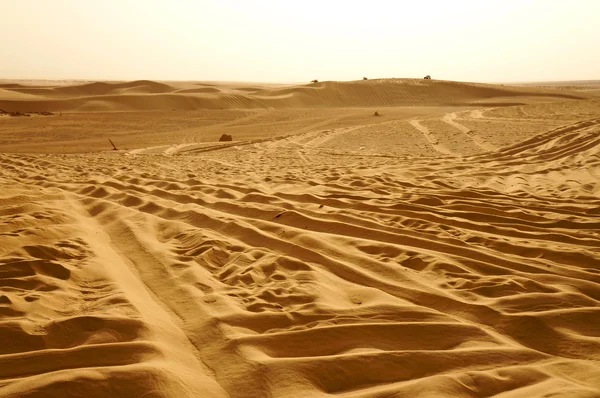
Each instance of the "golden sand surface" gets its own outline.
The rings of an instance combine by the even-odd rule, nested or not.
[[[376,80],[288,85],[223,82],[0,82],[0,211],[0,397],[472,397],[600,397],[600,82],[508,86],[409,79]],[[232,134],[233,141],[219,142],[221,134]]]

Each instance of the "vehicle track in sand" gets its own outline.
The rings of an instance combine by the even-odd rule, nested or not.
[[[429,129],[422,125],[418,119],[413,119],[408,123],[423,134],[429,143],[430,143],[434,150],[445,155],[449,155],[451,156],[455,154],[449,149],[442,144],[439,143],[439,140]]]
[[[479,147],[485,151],[494,151],[498,149],[497,147],[487,142],[473,131],[457,122],[456,121],[458,116],[457,112],[449,113],[442,117],[442,121],[454,127],[463,133]]]
[[[363,128],[312,131],[284,137],[187,149],[164,157],[164,151],[75,155],[0,154],[0,338],[11,342],[0,347],[0,397],[79,391],[109,394],[112,387],[134,394],[158,391],[165,396],[356,396],[442,394],[490,396],[502,394],[545,394],[600,395],[600,341],[596,328],[600,318],[600,118],[566,124],[507,147],[470,156],[386,157],[367,157],[348,150],[331,156],[324,147],[333,140],[342,140]],[[415,119],[401,123],[419,131],[435,149],[436,136]]]

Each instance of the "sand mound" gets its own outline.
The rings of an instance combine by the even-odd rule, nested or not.
[[[53,98],[97,96],[102,95],[111,95],[123,93],[150,94],[173,92],[175,89],[168,85],[151,81],[142,80],[124,83],[113,83],[99,82],[71,85],[45,86],[27,86],[19,84],[4,84],[2,88],[19,93],[41,95]]]
[[[182,89],[175,91],[178,93],[187,93],[191,94],[198,93],[217,93],[221,92],[221,90],[216,88],[208,87],[204,87],[206,88],[196,88]]]
[[[238,91],[249,92],[257,92],[262,90],[261,88],[255,87],[239,87],[234,89]]]
[[[147,94],[166,93],[174,91],[174,88],[166,84],[145,80],[139,80],[125,83],[109,83],[99,82],[74,86],[54,88],[54,91],[64,94],[67,94],[81,96],[88,96],[107,95],[123,93],[132,93]]]
[[[310,106],[323,105],[346,106],[370,106],[439,105],[467,105],[478,101],[496,98],[530,96],[578,99],[583,97],[578,95],[539,89],[530,89],[514,87],[506,87],[494,85],[418,79],[378,79],[374,80],[346,82],[324,82],[303,86],[274,90],[256,92],[256,96],[273,97],[279,97],[281,101],[296,104],[300,103]]]
[[[20,88],[24,87],[23,85],[16,83],[2,83],[1,85],[0,83],[0,88],[12,89],[16,88]]]
[[[138,95],[132,94],[121,94],[117,95],[102,95],[64,99],[9,100],[0,100],[0,108],[10,111],[24,110],[30,112],[50,111],[54,112],[61,111],[122,111],[145,110],[184,110],[207,109],[242,109],[265,108],[264,103],[257,99],[251,99],[241,96],[230,95],[217,99],[190,95],[168,94]]]
[[[548,88],[516,87],[417,79],[375,79],[349,82],[324,82],[282,88],[276,87],[263,88],[217,87],[177,87],[162,83],[143,80],[124,83],[111,83],[99,82],[67,86],[45,87],[21,87],[5,88],[0,91],[0,108],[12,111],[32,112],[47,111],[89,111],[97,108],[96,103],[110,104],[98,110],[161,110],[184,109],[229,109],[337,107],[433,106],[482,105],[513,105],[538,100],[575,99],[587,98],[583,92],[573,92]],[[7,91],[37,96],[30,99],[6,95]]]

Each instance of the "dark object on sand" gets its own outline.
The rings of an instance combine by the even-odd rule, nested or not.
[[[220,137],[219,141],[221,142],[226,141],[233,141],[232,135],[224,134]]]
[[[17,112],[10,112],[9,115],[13,117],[22,117],[22,116],[26,117],[30,117],[30,114],[21,112],[19,111],[15,111]]]
[[[112,145],[113,146],[113,150],[118,150],[114,143],[113,143],[111,139],[108,139]]]
[[[373,115],[374,116],[379,116],[381,115],[377,112],[379,111],[375,111]]]
[[[423,78],[427,80],[431,80],[431,76],[429,75],[427,75]]]

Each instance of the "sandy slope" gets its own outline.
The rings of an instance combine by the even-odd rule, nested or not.
[[[508,97],[512,103],[519,103],[519,97],[580,99],[585,97],[584,93],[533,87],[499,86],[495,85],[419,79],[378,79],[378,80],[344,82],[324,82],[305,85],[282,87],[273,86],[223,85],[200,83],[180,84],[168,84],[144,80],[122,83],[95,82],[76,85],[38,86],[25,86],[12,83],[0,84],[0,109],[7,111],[35,112],[46,111],[113,111],[190,109],[244,109],[310,107],[328,107],[401,106],[414,105],[425,106],[481,104],[496,101],[504,102]]]
[[[239,126],[239,139],[231,143],[202,142],[191,127],[175,137],[188,137],[188,142],[154,146],[150,139],[137,149],[89,154],[44,154],[0,153],[0,342],[0,372],[0,396],[199,397],[314,397],[335,395],[343,397],[600,397],[600,109],[596,100],[574,101],[558,98],[558,102],[506,107],[390,109],[379,119],[365,108],[300,111],[264,111],[218,120],[208,112],[205,127],[215,134]],[[17,119],[3,116],[0,124]],[[68,134],[55,142],[73,139]]]

